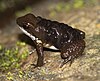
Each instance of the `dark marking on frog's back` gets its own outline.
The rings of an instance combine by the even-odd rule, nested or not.
[[[85,37],[85,33],[82,31],[78,29],[74,28],[73,28],[70,26],[66,24],[57,22],[58,21],[53,21],[43,18],[39,16],[35,17],[34,15],[29,13],[29,14],[26,15],[18,18],[17,20],[17,24],[21,27],[21,30],[24,30],[24,34],[25,33],[32,39],[33,36],[37,39],[33,40],[33,41],[36,45],[36,47],[38,55],[37,66],[42,66],[43,64],[43,60],[44,56],[43,54],[43,50],[42,48],[47,44],[51,46],[53,46],[61,51],[61,58],[65,61],[63,61],[62,65],[70,61],[72,63],[74,59],[82,55],[83,52],[85,47],[85,40],[84,42]],[[32,36],[29,36],[28,34],[32,35]],[[36,42],[39,40],[41,42]]]

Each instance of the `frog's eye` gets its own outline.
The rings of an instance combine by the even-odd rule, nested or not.
[[[30,25],[31,24],[23,22],[23,26],[21,26],[25,29],[28,29]]]
[[[85,37],[85,33],[84,32],[80,32],[81,37],[84,39]]]

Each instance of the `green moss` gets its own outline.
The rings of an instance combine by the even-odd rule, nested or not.
[[[66,4],[65,7],[65,11],[69,11],[71,9],[71,5],[70,4]]]
[[[18,46],[22,46],[22,47],[26,45],[25,42],[19,42],[19,41],[15,44]]]
[[[51,17],[55,17],[57,13],[55,12],[57,11],[52,10],[49,15]]]
[[[56,5],[56,10],[59,11],[61,11],[63,8],[63,3],[58,3],[57,7]]]
[[[8,72],[6,76],[8,80],[14,80],[13,75],[11,72]]]
[[[82,8],[84,5],[84,0],[74,0],[74,2],[73,7],[76,8]]]
[[[0,47],[0,51],[3,50],[3,46],[1,44]]]
[[[53,16],[56,16],[55,13],[58,13],[63,11],[69,11],[74,9],[80,9],[80,8],[83,8],[91,5],[95,5],[98,4],[98,0],[71,0],[68,2],[66,1],[66,2],[60,2],[55,7],[51,9],[50,16],[54,17]],[[52,15],[54,15],[52,16]]]
[[[22,78],[24,73],[21,71],[19,71],[19,74],[18,74],[20,78]]]
[[[0,52],[0,70],[3,71],[11,70],[16,68],[20,68],[20,64],[24,58],[25,59],[26,59],[29,53],[28,50],[28,48],[27,48],[25,43],[23,42],[17,42],[16,46],[12,48],[9,49],[5,48]],[[1,48],[2,50],[2,47]]]

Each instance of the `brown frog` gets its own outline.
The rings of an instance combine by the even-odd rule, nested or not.
[[[63,59],[63,63],[62,63],[61,67],[65,64],[70,61],[70,63],[71,65],[74,60],[74,59],[82,55],[83,52],[85,47],[85,43],[84,39],[85,37],[85,33],[82,31],[78,29],[74,28],[73,28],[70,26],[66,24],[57,22],[58,21],[53,21],[43,18],[39,16],[37,16],[37,17],[30,13],[16,19],[18,20],[16,20],[17,24],[21,27],[18,27],[27,35],[31,38],[36,46],[37,54],[38,55],[37,64],[36,66],[39,67],[43,66],[44,62],[44,58],[43,47],[45,47],[56,50],[60,50],[61,54],[61,58]]]

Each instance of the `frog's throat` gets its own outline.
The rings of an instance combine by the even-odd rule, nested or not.
[[[36,37],[32,35],[28,32],[22,28],[20,27],[19,27],[23,32],[33,40],[36,40]]]

